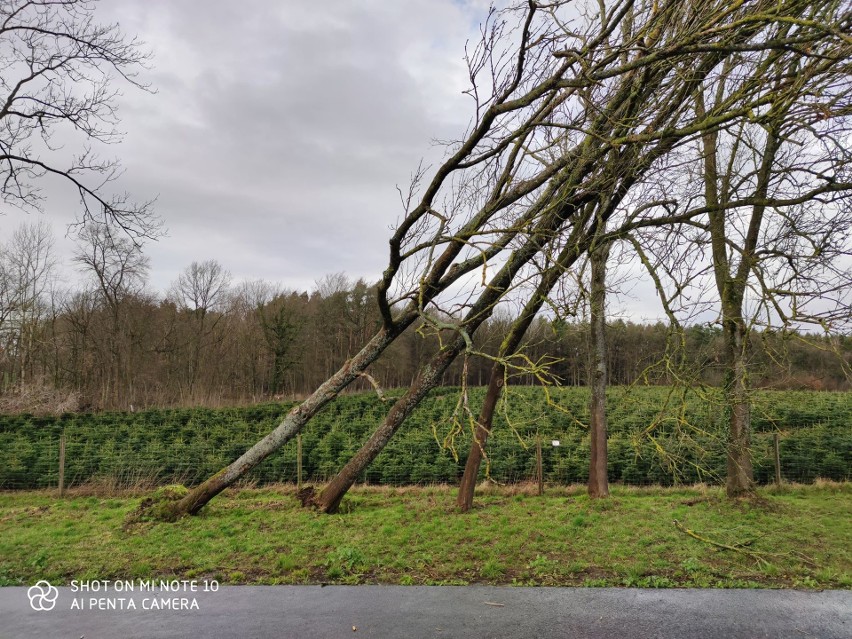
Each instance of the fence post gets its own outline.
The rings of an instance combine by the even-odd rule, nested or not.
[[[776,485],[780,487],[782,482],[781,476],[780,453],[780,438],[778,433],[774,433],[774,450],[775,472],[775,481]]]
[[[66,438],[64,430],[60,436],[59,447],[59,480],[58,485],[60,498],[64,496],[65,482],[65,462]]]
[[[541,439],[540,435],[537,435],[536,442],[536,459],[537,471],[538,493],[540,497],[543,493],[543,469],[542,452]]]
[[[302,489],[302,440],[301,435],[299,432],[297,435],[297,489],[300,490]]]

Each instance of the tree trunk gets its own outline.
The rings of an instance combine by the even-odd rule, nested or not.
[[[505,367],[498,362],[492,368],[489,383],[484,401],[474,433],[474,438],[468,455],[457,498],[457,505],[463,513],[471,509],[479,470],[484,454],[484,450],[493,422],[493,415],[502,390],[504,381]]]
[[[457,497],[457,505],[462,512],[468,512],[472,506],[476,482],[483,457],[484,447],[493,424],[493,417],[503,384],[505,371],[505,365],[498,361],[493,366],[486,396],[477,424]],[[506,358],[517,352],[523,338],[550,292],[565,268],[577,258],[581,249],[578,244],[569,242],[567,247],[560,253],[555,266],[545,273],[540,283],[521,313],[511,326],[499,349],[499,357]]]
[[[331,513],[336,512],[342,499],[361,473],[379,454],[406,419],[430,390],[438,385],[447,369],[455,358],[465,347],[465,341],[459,337],[451,346],[437,354],[430,363],[424,366],[409,390],[394,404],[382,424],[362,447],[349,461],[319,495],[311,499],[311,504],[322,512]]]
[[[475,485],[483,455],[483,450],[493,423],[493,416],[503,379],[505,370],[498,361],[492,370],[488,393],[482,409],[461,482],[456,503],[463,513],[472,507]],[[563,273],[579,256],[583,249],[578,241],[570,241],[559,255],[554,266],[546,271],[534,294],[530,298],[520,315],[514,322],[500,347],[499,356],[505,358],[516,352],[524,336],[547,297]],[[612,201],[590,203],[585,214],[589,216],[599,207],[604,210],[612,206]]]
[[[792,102],[777,110],[773,104],[776,117],[766,129],[767,135],[756,176],[757,181],[753,195],[756,202],[752,208],[747,230],[740,251],[740,260],[734,271],[728,255],[729,245],[726,224],[726,210],[720,203],[731,201],[732,174],[720,176],[717,159],[719,150],[718,131],[703,132],[705,202],[712,208],[708,215],[713,261],[714,278],[721,303],[726,369],[724,395],[729,424],[726,489],[728,497],[737,497],[754,492],[754,483],[750,447],[750,423],[751,401],[749,397],[746,354],[749,329],[743,317],[743,305],[749,277],[756,262],[756,252],[760,239],[766,207],[764,202],[768,195],[773,174],[772,167],[781,144],[780,122]],[[697,93],[696,112],[701,117],[704,112],[703,89]]]
[[[278,427],[253,446],[235,461],[192,490],[172,507],[170,515],[176,518],[184,514],[195,514],[213,498],[245,474],[294,437],[311,418],[374,361],[396,337],[401,328],[397,327],[392,331],[383,328],[373,338],[353,359],[349,361],[303,402],[291,410]]]
[[[588,483],[588,494],[592,499],[609,496],[607,469],[607,426],[605,393],[607,385],[606,311],[606,264],[609,253],[609,245],[604,245],[591,252],[590,333],[590,369],[589,373],[591,394],[590,405],[590,461]]]
[[[747,331],[742,318],[727,318],[724,323],[728,364],[729,368],[725,385],[725,397],[729,415],[729,438],[727,454],[727,471],[726,490],[728,497],[738,497],[752,493],[754,486],[750,439],[750,421],[751,405],[749,397],[745,349],[747,337]]]

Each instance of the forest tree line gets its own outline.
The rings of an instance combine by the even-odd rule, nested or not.
[[[241,404],[277,398],[296,398],[312,391],[356,352],[381,323],[375,288],[362,280],[351,281],[342,273],[321,278],[311,292],[290,290],[277,283],[263,281],[233,282],[227,270],[217,261],[192,262],[164,293],[153,292],[148,281],[148,260],[139,247],[124,238],[93,231],[81,235],[74,261],[82,277],[77,287],[62,289],[49,226],[36,222],[20,226],[0,250],[0,397],[6,410],[68,410],[135,409],[152,406]],[[612,317],[608,324],[608,363],[611,384],[670,384],[678,381],[665,363],[673,342],[681,340],[693,381],[719,386],[723,376],[721,327],[711,323],[689,325],[675,341],[668,323],[637,323]],[[852,336],[817,337],[794,333],[756,332],[753,337],[751,373],[754,386],[834,390],[851,388],[846,372],[852,360]],[[547,362],[552,381],[567,386],[586,385],[589,356],[589,327],[587,313],[581,309],[572,319],[540,315],[525,335],[523,350],[532,361]],[[387,389],[409,386],[420,367],[440,349],[439,336],[415,324],[390,346],[352,390],[368,390],[373,383]],[[483,356],[456,361],[444,375],[444,385],[487,385],[492,362]],[[495,353],[513,319],[507,310],[493,316],[473,336],[478,351]],[[530,373],[511,378],[510,383],[537,384],[541,381]]]

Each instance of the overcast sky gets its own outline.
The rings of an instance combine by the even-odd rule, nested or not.
[[[469,117],[462,57],[465,41],[483,15],[483,4],[445,0],[284,2],[200,0],[106,0],[96,9],[102,21],[118,21],[126,33],[138,35],[153,52],[152,69],[145,75],[157,92],[150,96],[126,86],[120,106],[124,143],[107,151],[120,157],[126,172],[121,184],[139,200],[158,196],[156,207],[169,235],[145,248],[152,261],[151,285],[161,290],[192,260],[219,259],[237,279],[268,278],[294,288],[308,288],[325,273],[339,272],[376,279],[386,260],[388,231],[401,211],[395,185],[405,185],[421,157],[441,158],[433,140],[460,136]],[[44,217],[61,237],[73,214],[68,202],[54,201],[61,193],[51,189]],[[25,215],[6,211],[3,236]]]
[[[461,137],[471,115],[471,99],[461,94],[468,82],[463,57],[465,41],[475,37],[488,5],[480,0],[326,0],[320,4],[301,1],[148,0],[104,0],[96,9],[102,22],[118,21],[127,34],[138,36],[154,54],[145,78],[157,92],[150,95],[125,86],[120,104],[122,144],[107,151],[120,157],[126,170],[120,186],[139,200],[157,197],[156,209],[169,234],[144,248],[151,261],[151,287],[162,292],[190,262],[215,258],[231,271],[234,280],[269,279],[292,289],[309,290],[323,275],[343,271],[352,278],[377,279],[386,262],[388,234],[402,211],[395,186],[405,187],[421,159],[434,165],[444,152],[434,141]],[[49,190],[43,218],[53,225],[61,258],[68,264],[73,244],[63,236],[75,213],[73,192]],[[651,287],[651,295],[633,296],[631,316],[657,316]],[[0,220],[0,236],[5,237],[26,215],[8,210]]]

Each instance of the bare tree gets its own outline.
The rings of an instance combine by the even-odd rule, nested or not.
[[[789,325],[813,320],[826,327],[848,319],[851,308],[847,293],[852,285],[852,277],[841,259],[849,253],[849,203],[842,200],[852,194],[849,151],[837,143],[846,126],[841,122],[852,113],[852,104],[848,100],[848,62],[852,46],[812,49],[807,56],[781,59],[769,77],[777,97],[756,125],[744,122],[734,130],[707,132],[702,138],[704,196],[708,210],[707,226],[712,252],[714,282],[720,301],[728,370],[724,388],[729,416],[727,495],[734,497],[751,492],[753,483],[750,442],[751,401],[748,387],[749,334],[754,323]],[[749,312],[745,295],[753,287],[760,301]],[[703,92],[697,94],[697,111],[705,109]],[[714,99],[724,99],[724,84],[719,85]],[[815,308],[816,297],[829,308]],[[743,207],[734,201],[740,198],[751,202]]]
[[[123,236],[109,227],[93,224],[83,228],[79,234],[78,247],[74,260],[82,269],[93,277],[96,288],[108,306],[114,311],[125,298],[141,293],[145,286],[149,267],[149,258],[143,254],[141,245]]]
[[[216,328],[222,316],[219,315],[211,320],[208,314],[223,304],[227,298],[230,284],[230,274],[217,260],[207,260],[203,262],[192,262],[171,286],[168,297],[176,303],[178,308],[190,312],[194,326],[190,340],[189,349],[188,395],[192,397],[201,367],[201,356],[205,341]]]
[[[127,194],[110,192],[110,188],[121,172],[118,161],[101,159],[87,144],[117,142],[121,138],[117,130],[116,79],[137,88],[148,89],[137,75],[145,66],[148,56],[137,40],[126,37],[116,24],[102,25],[95,21],[95,3],[89,0],[10,0],[0,3],[0,47],[3,52],[0,64],[0,86],[4,94],[0,98],[0,196],[3,202],[27,209],[41,209],[43,196],[36,183],[46,176],[56,176],[64,180],[76,193],[82,208],[80,221],[115,224],[135,235],[155,235],[159,225],[151,213],[150,202],[134,203]],[[82,139],[83,149],[71,158],[63,150],[63,143],[73,136]]]
[[[109,397],[114,404],[119,404],[119,397],[124,397],[123,405],[129,405],[134,399],[135,354],[142,346],[140,332],[137,328],[134,315],[128,312],[134,300],[144,294],[149,266],[149,259],[142,253],[141,245],[117,229],[102,224],[88,224],[80,230],[75,261],[91,278],[95,297],[108,310],[108,324],[100,334],[104,337],[99,346],[100,354],[105,366],[106,381],[102,386],[104,404]]]
[[[394,405],[382,425],[315,503],[332,511],[352,483],[456,357],[470,345],[471,336],[507,291],[538,278],[530,265],[538,255],[563,269],[589,248],[599,223],[611,217],[615,209],[605,205],[603,219],[595,218],[592,204],[608,199],[618,203],[647,169],[687,138],[741,116],[767,100],[761,78],[743,82],[735,98],[697,118],[688,104],[689,95],[727,59],[746,51],[765,52],[790,46],[789,39],[775,37],[778,24],[798,19],[809,6],[804,0],[762,1],[730,7],[725,3],[657,3],[634,13],[634,2],[624,0],[608,6],[587,4],[577,29],[567,25],[577,18],[571,3],[527,4],[490,17],[479,44],[468,55],[476,111],[467,137],[452,146],[450,156],[421,191],[422,172],[416,175],[409,196],[403,197],[406,213],[390,240],[390,260],[377,289],[383,326],[375,336],[266,437],[171,508],[170,516],[194,512],[299,432],[308,419],[362,373],[417,318],[457,335],[423,368],[407,394]],[[483,289],[469,291],[470,300],[460,304],[452,286],[482,268]],[[794,37],[797,43],[833,37],[834,31],[817,24]],[[628,12],[636,25],[623,40],[615,35]],[[441,317],[459,317],[459,321],[442,327]],[[644,220],[656,224],[672,220]]]
[[[16,229],[7,243],[0,247],[0,341],[7,356],[11,355],[16,362],[11,374],[15,384],[24,385],[27,380],[36,337],[42,320],[49,307],[49,292],[55,281],[56,262],[53,253],[54,238],[50,227],[44,222],[23,224]]]
[[[728,430],[726,490],[733,498],[753,491],[750,432],[752,339],[757,328],[785,332],[813,323],[827,332],[847,329],[852,315],[852,275],[849,271],[852,176],[848,143],[851,110],[849,77],[852,43],[843,35],[852,21],[849,7],[836,2],[809,6],[807,20],[825,25],[835,21],[838,36],[812,41],[806,48],[793,47],[758,57],[752,53],[727,62],[713,80],[704,82],[693,98],[698,117],[731,99],[743,83],[742,65],[753,63],[767,87],[765,104],[724,125],[708,129],[657,179],[668,188],[668,207],[682,211],[682,221],[663,229],[640,230],[630,239],[654,281],[665,310],[673,325],[680,324],[677,313],[700,314],[716,308],[724,337],[724,412]],[[793,26],[780,24],[778,37],[802,36]],[[688,384],[695,370],[680,380]]]
[[[207,260],[203,262],[192,262],[171,286],[168,296],[172,299],[181,307],[198,315],[203,316],[223,303],[228,294],[231,277],[229,272],[217,260]]]

